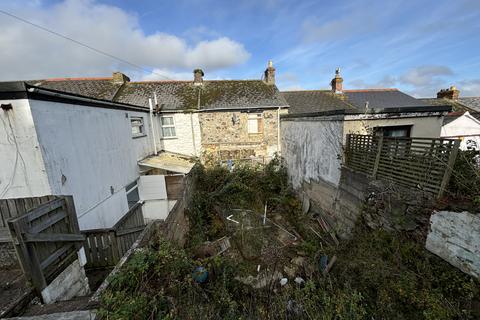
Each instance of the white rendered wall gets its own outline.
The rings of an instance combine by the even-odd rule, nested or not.
[[[342,149],[343,121],[328,121],[316,120],[313,118],[299,118],[295,119],[281,120],[281,131],[282,155],[285,160],[287,166],[289,177],[294,188],[300,188],[303,182],[309,182],[323,180],[335,186],[339,184],[341,172],[341,161]]]
[[[26,99],[20,99],[16,100],[4,100],[0,101],[1,104],[12,104],[12,110],[4,110],[0,109],[0,162],[1,166],[0,173],[0,199],[5,198],[16,198],[25,197],[42,196],[51,194],[50,188],[45,167],[43,161],[28,100]]]
[[[174,116],[176,134],[176,138],[162,138],[161,141],[162,148],[166,151],[187,155],[192,156],[199,156],[201,152],[201,137],[198,113],[166,113],[162,116]],[[161,127],[160,116],[156,116],[158,123],[158,130],[160,136],[161,134]],[[193,135],[192,132],[192,124],[193,126]]]
[[[145,113],[43,101],[30,100],[33,118],[36,128],[51,188],[52,193],[56,195],[73,195],[76,209],[79,220],[80,229],[105,228],[113,226],[128,210],[125,186],[137,179],[139,175],[137,161],[153,153],[153,144],[151,132],[149,114]],[[130,120],[132,116],[144,118],[146,137],[132,138]]]
[[[441,137],[454,138],[458,138],[462,139],[460,146],[460,149],[465,150],[469,147],[471,147],[477,150],[480,150],[480,121],[473,117],[467,112],[463,115],[451,122],[443,126],[441,130]]]

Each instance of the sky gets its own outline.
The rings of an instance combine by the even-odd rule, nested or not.
[[[111,58],[0,13],[0,77],[1,81],[66,77],[111,76],[112,71],[121,71],[134,80],[192,79],[192,70],[199,67],[205,71],[205,79],[260,79],[268,61],[272,60],[276,70],[276,83],[280,90],[300,90],[327,89],[337,67],[341,69],[345,89],[372,88],[396,88],[418,97],[434,97],[439,90],[454,85],[459,89],[461,96],[480,96],[480,0],[404,0],[362,0],[313,1],[289,0],[116,0],[23,0],[0,0],[0,9],[124,60],[129,64]]]

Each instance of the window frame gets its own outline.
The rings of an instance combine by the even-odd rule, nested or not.
[[[248,113],[247,118],[247,131],[249,135],[254,135],[263,134],[264,130],[263,119],[263,112],[251,112],[253,113]],[[257,128],[256,132],[251,132],[250,129],[250,121],[255,121],[257,122],[256,127]]]
[[[131,117],[130,118],[130,122],[132,138],[136,138],[145,137],[146,135],[145,129],[145,125],[144,118],[139,116],[133,116]],[[139,128],[139,132],[137,133],[134,132],[134,128],[138,128],[137,127]],[[140,124],[134,124],[135,121],[140,121]]]
[[[411,133],[413,125],[394,125],[392,126],[380,126],[374,127],[374,131],[375,135],[383,135],[381,136],[395,138],[394,136],[389,136],[385,135],[386,132],[392,130],[405,130],[407,135],[403,136],[396,136],[399,137],[411,137]]]
[[[175,139],[177,138],[176,131],[176,124],[174,115],[162,115],[160,118],[160,122],[162,135],[162,139]],[[164,129],[165,128],[173,128],[174,135],[170,136],[165,136]],[[165,118],[171,118],[172,120],[172,124],[170,125],[164,125],[163,123],[163,119]]]

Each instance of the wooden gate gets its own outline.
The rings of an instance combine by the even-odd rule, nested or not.
[[[23,270],[27,279],[31,281],[36,290],[40,292],[59,274],[77,258],[77,252],[81,247],[84,240],[85,236],[80,233],[72,196],[62,196],[41,205],[24,214],[7,222]]]

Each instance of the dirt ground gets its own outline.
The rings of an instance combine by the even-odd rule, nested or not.
[[[0,272],[0,317],[18,300],[28,295],[31,291],[27,285],[26,281],[24,277],[21,269],[12,269],[6,270],[2,269]]]

